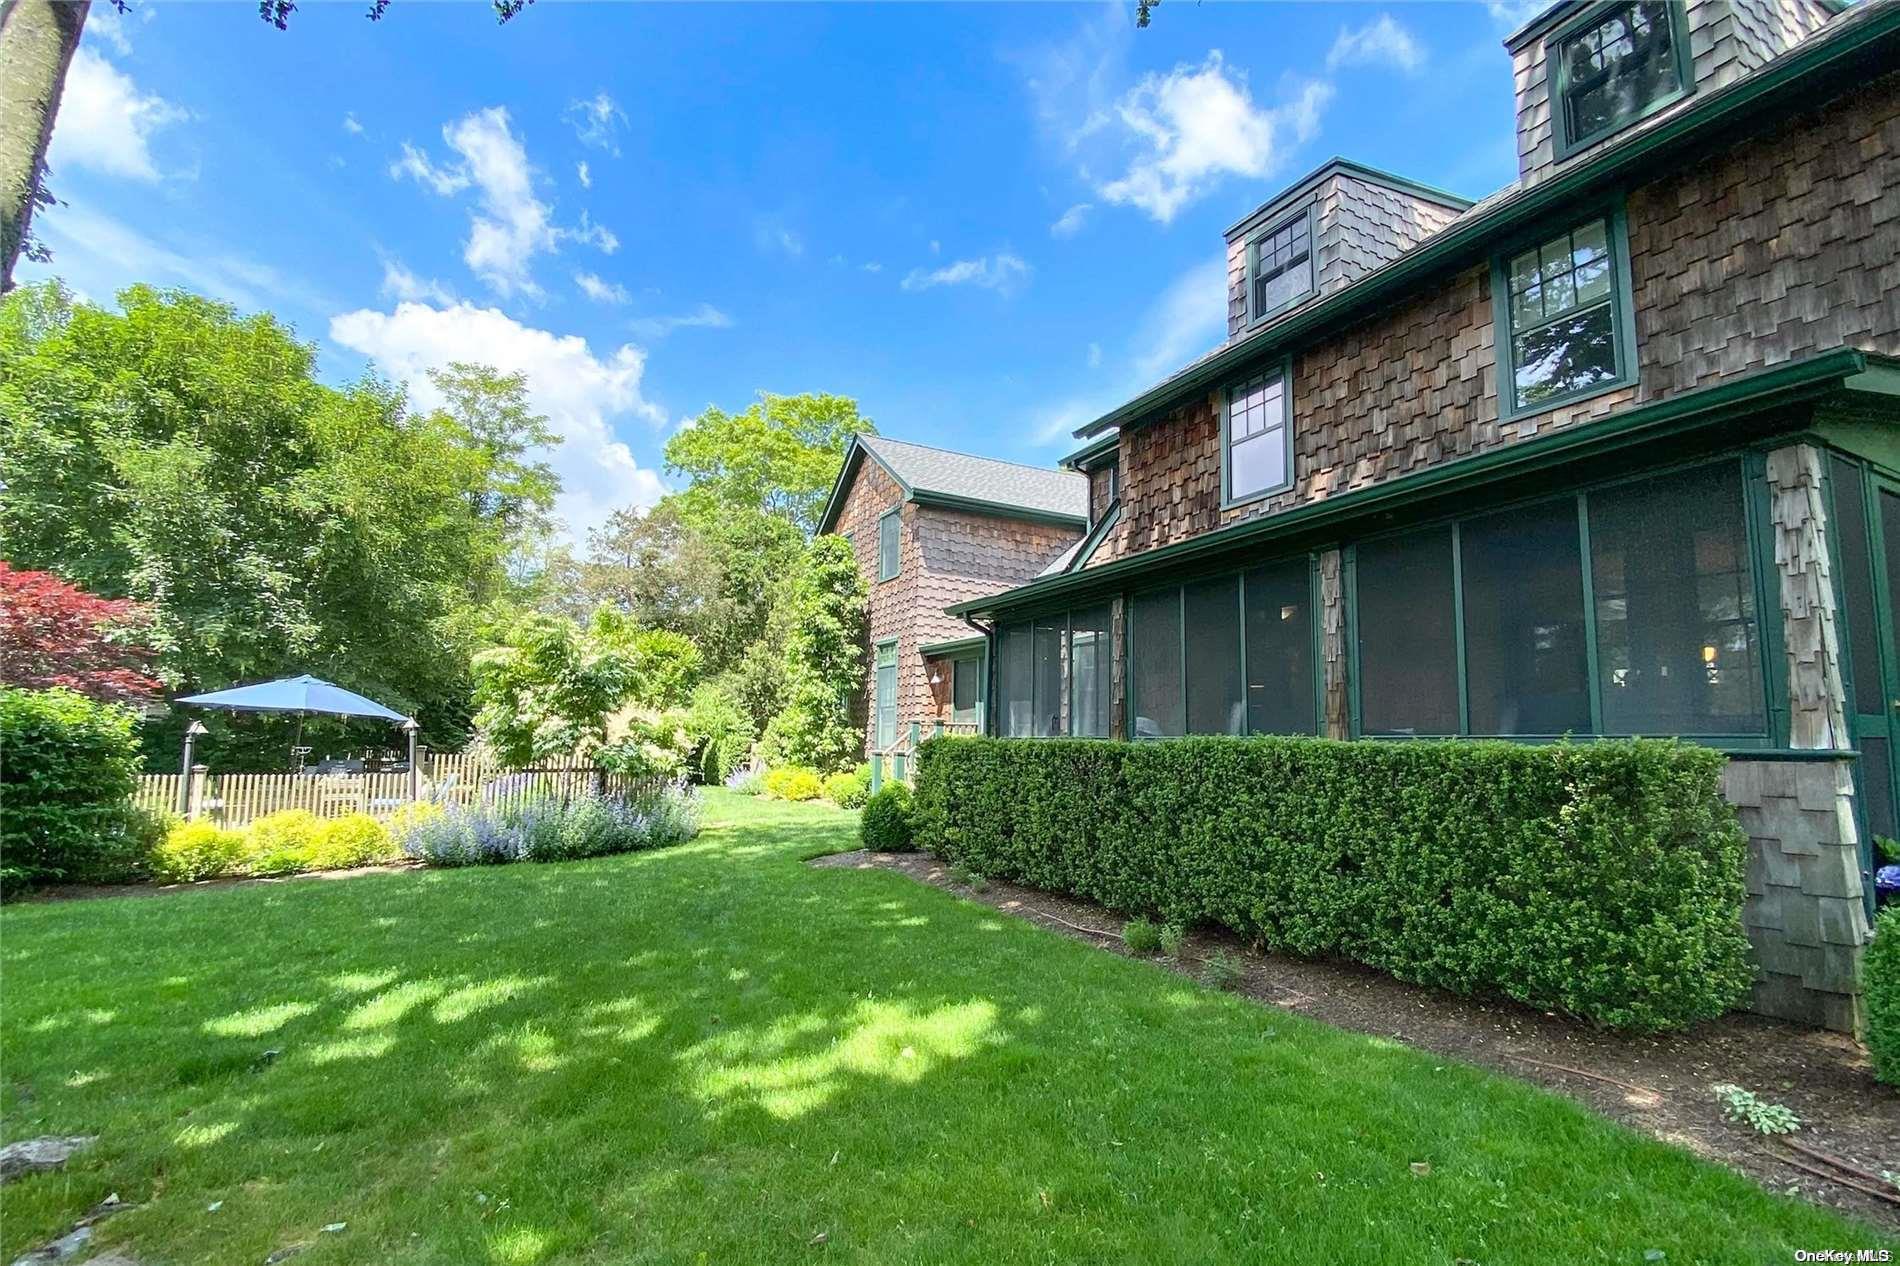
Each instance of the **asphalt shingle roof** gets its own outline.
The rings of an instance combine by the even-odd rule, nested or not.
[[[1035,467],[929,447],[879,436],[863,435],[858,440],[913,491],[958,497],[1044,513],[1087,519],[1089,504],[1088,477],[1065,469]]]

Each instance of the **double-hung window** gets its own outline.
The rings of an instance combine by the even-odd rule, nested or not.
[[[1313,290],[1310,213],[1304,211],[1254,240],[1249,250],[1250,295],[1250,320],[1258,321],[1288,306]]]
[[[1499,339],[1501,411],[1507,416],[1537,411],[1567,400],[1635,381],[1634,340],[1630,309],[1627,250],[1619,216],[1609,213],[1502,256],[1493,277],[1498,294],[1497,316],[1506,336]]]
[[[901,566],[901,508],[895,508],[882,514],[878,523],[878,578],[880,582],[895,578],[899,573]]]
[[[897,735],[897,645],[895,641],[877,643],[875,651],[874,744],[878,750],[887,750],[895,744]]]
[[[1682,3],[1640,1],[1593,7],[1579,25],[1553,35],[1547,60],[1552,69],[1556,157],[1561,158],[1611,134],[1682,97],[1692,82]]]
[[[1283,367],[1229,389],[1223,424],[1224,456],[1224,502],[1230,505],[1282,489],[1291,483],[1287,373]]]

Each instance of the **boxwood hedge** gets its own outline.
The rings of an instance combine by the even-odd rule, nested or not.
[[[1717,787],[1723,756],[1693,745],[1654,740],[1538,745],[1473,741],[1340,742],[1295,738],[1195,738],[1158,742],[946,738],[927,741],[920,754],[915,821],[917,843],[980,873],[1086,897],[1119,911],[1174,923],[1211,920],[1279,951],[1350,958],[1406,980],[1466,993],[1494,992],[1619,1028],[1657,1031],[1717,1015],[1743,999],[1753,974],[1741,921],[1745,838]]]

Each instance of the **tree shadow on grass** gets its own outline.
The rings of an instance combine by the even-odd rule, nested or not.
[[[311,1241],[303,1262],[771,1261],[842,1252],[879,1260],[1110,1259],[1160,1261],[1317,1254],[1500,1261],[1662,1247],[1674,1261],[1721,1242],[1749,1260],[1839,1227],[1814,1211],[1773,1206],[1746,1185],[1528,1090],[1214,996],[1146,965],[1098,954],[885,872],[811,871],[799,859],[849,841],[847,818],[749,808],[688,846],[574,864],[367,877],[347,883],[193,894],[173,900],[78,903],[6,915],[5,1133],[98,1132],[102,1141],[61,1175],[9,1187],[6,1254],[54,1235],[110,1189],[145,1206],[102,1227],[101,1237],[158,1260],[256,1260],[292,1241]],[[1431,1184],[1408,1170],[1420,1158],[1436,1163]]]

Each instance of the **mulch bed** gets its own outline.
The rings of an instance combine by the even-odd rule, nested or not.
[[[371,874],[399,873],[423,868],[422,861],[401,860],[359,867],[268,876],[232,876],[201,880],[189,883],[53,884],[33,889],[17,898],[20,903],[39,903],[127,896],[159,896],[229,887],[247,887],[295,882],[342,879]]]
[[[1503,999],[1468,998],[1401,982],[1356,964],[1259,954],[1225,931],[1200,929],[1190,935],[1177,963],[1156,955],[1154,961],[1191,976],[1216,948],[1240,953],[1247,969],[1235,992],[1342,1028],[1394,1040],[1492,1069],[1561,1093],[1617,1121],[1741,1171],[1766,1186],[1900,1229],[1900,1204],[1879,1197],[1882,1170],[1900,1171],[1900,1093],[1874,1082],[1866,1050],[1850,1037],[1738,1012],[1681,1032],[1650,1036],[1619,1035]],[[923,853],[885,854],[861,850],[815,859],[814,866],[893,870],[1039,924],[1051,931],[1124,955],[1119,917],[1091,903],[993,880],[980,892],[954,882],[941,860]],[[1794,1109],[1803,1126],[1790,1140],[1771,1140],[1723,1119],[1711,1087],[1727,1081]],[[1834,1162],[1845,1162],[1860,1173],[1841,1172]]]

